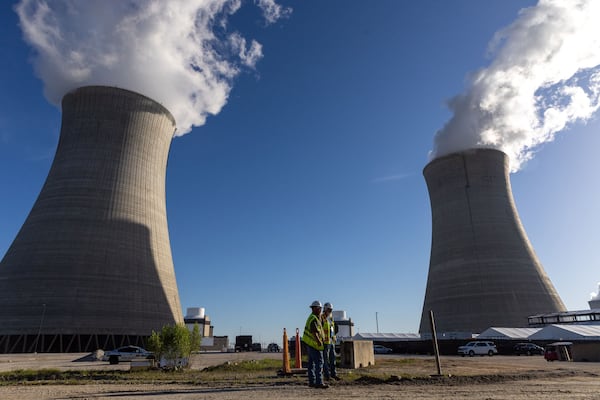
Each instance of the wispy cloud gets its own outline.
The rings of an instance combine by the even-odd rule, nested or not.
[[[258,6],[263,11],[263,15],[268,25],[273,23],[282,18],[287,18],[292,12],[292,8],[288,7],[283,7],[275,2],[275,0],[256,0],[256,3]]]
[[[39,149],[30,148],[26,149],[27,151],[26,160],[31,162],[35,162],[48,160],[52,160],[55,154],[56,147],[52,146],[52,147],[43,148]]]
[[[372,183],[383,183],[393,181],[402,180],[410,177],[414,174],[412,173],[402,173],[398,174],[392,175],[376,178],[372,180]]]

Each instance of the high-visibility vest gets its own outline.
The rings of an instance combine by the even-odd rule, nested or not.
[[[333,318],[324,318],[322,322],[324,335],[324,344],[332,344],[336,342],[335,333],[334,326],[335,326]]]
[[[320,320],[318,317],[311,313],[306,322],[304,332],[302,337],[302,341],[307,345],[317,350],[323,350],[324,346],[322,341],[323,337],[322,325]],[[317,331],[316,336],[311,330],[311,326],[314,322],[317,327]],[[321,340],[320,343],[317,339],[317,336]]]

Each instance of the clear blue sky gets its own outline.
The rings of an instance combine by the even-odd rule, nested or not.
[[[256,10],[246,4],[229,22],[246,37],[262,43],[264,56],[253,71],[243,73],[236,79],[225,108],[201,127],[173,140],[167,172],[167,208],[172,249],[183,313],[187,307],[202,306],[211,318],[217,335],[251,334],[263,342],[281,341],[282,328],[303,327],[312,300],[330,301],[354,320],[357,332],[376,332],[376,311],[381,332],[417,332],[428,270],[431,226],[429,200],[422,174],[435,134],[451,116],[444,102],[462,91],[467,74],[490,63],[485,51],[495,32],[515,19],[520,8],[534,3],[530,1],[338,1],[281,1],[294,8],[291,16],[265,28]],[[549,276],[569,309],[584,309],[600,278],[599,264],[600,191],[597,174],[599,170],[600,124],[594,119],[586,125],[574,125],[554,141],[539,148],[534,159],[512,177],[513,193],[526,231]],[[36,199],[51,165],[60,129],[60,111],[44,99],[42,82],[35,76],[30,60],[32,50],[24,43],[12,5],[5,1],[0,7],[0,205],[0,256],[6,252]]]

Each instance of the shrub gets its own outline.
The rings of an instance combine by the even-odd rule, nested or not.
[[[194,329],[196,333],[190,332],[184,324],[177,324],[175,325],[164,325],[160,333],[153,331],[148,341],[148,348],[155,353],[157,359],[163,367],[176,367],[186,366],[191,352],[200,347],[200,338],[196,323]]]

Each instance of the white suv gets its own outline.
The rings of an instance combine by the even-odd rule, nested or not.
[[[493,342],[475,341],[467,343],[466,345],[458,347],[458,354],[463,356],[467,355],[471,356],[478,355],[486,355],[493,356],[494,354],[498,354],[498,350]]]

